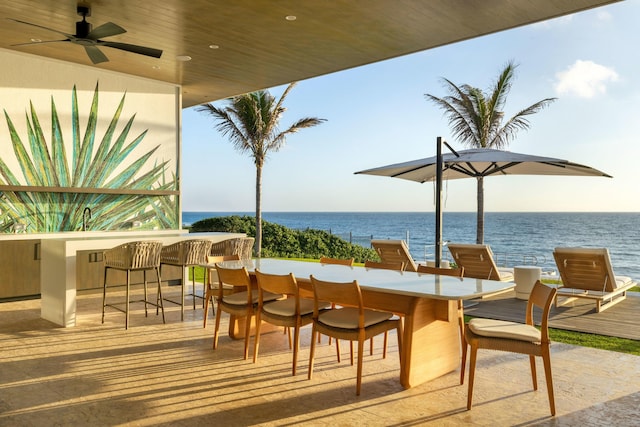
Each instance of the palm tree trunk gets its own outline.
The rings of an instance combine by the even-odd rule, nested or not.
[[[484,200],[483,181],[483,177],[478,177],[477,180],[477,235],[476,244],[483,244],[484,238]]]
[[[256,166],[256,224],[255,247],[255,251],[256,257],[261,258],[262,234],[261,207],[261,185],[262,165],[258,164]]]

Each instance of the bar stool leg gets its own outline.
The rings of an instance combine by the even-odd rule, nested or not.
[[[158,300],[156,306],[157,308],[157,313],[158,311],[158,301],[162,312],[163,324],[166,324],[165,315],[164,311],[163,300],[161,292],[161,281],[160,270],[157,266],[156,269],[158,286],[158,290],[157,292]]]
[[[147,302],[148,304],[147,282],[146,270],[143,270],[144,293],[144,301],[145,313],[145,317],[148,317]]]
[[[184,270],[183,272],[183,276],[181,280],[181,321],[185,320],[184,319],[184,311],[185,291],[185,283]]]
[[[126,303],[125,314],[125,329],[128,329],[129,317],[129,310],[130,288],[130,270],[127,270],[126,277],[127,282],[126,285],[126,300],[125,305]]]
[[[192,283],[193,303],[193,308],[195,311],[196,307],[196,293],[195,274],[195,267],[192,266],[191,269],[192,279]]]
[[[106,297],[107,277],[107,273],[108,267],[105,267],[104,275],[103,288],[102,310],[102,324],[104,324],[104,320],[106,303]]]

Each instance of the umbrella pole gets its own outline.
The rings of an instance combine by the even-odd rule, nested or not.
[[[443,163],[442,154],[442,138],[437,136],[437,141],[436,154],[437,158],[436,165],[436,209],[435,228],[436,232],[435,241],[435,266],[439,268],[441,263],[442,253],[442,208],[441,204],[442,200],[442,167]]]

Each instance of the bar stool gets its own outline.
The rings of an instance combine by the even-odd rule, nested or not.
[[[181,302],[165,299],[167,301],[181,306],[181,320],[184,320],[185,277],[184,274],[184,269],[191,268],[192,278],[192,286],[193,292],[188,295],[193,296],[193,308],[195,311],[195,299],[200,298],[204,299],[206,284],[203,284],[203,295],[201,296],[196,294],[195,273],[195,267],[207,263],[207,254],[209,254],[212,242],[208,240],[193,239],[189,240],[185,240],[163,247],[161,251],[160,260],[160,270],[165,265],[177,266],[182,268],[183,276],[181,280]]]
[[[125,329],[128,329],[129,319],[129,306],[130,302],[145,302],[145,318],[148,314],[147,305],[150,304],[162,310],[163,323],[166,323],[164,313],[161,290],[160,261],[160,255],[162,247],[162,243],[157,241],[136,241],[123,244],[104,251],[103,256],[105,267],[103,289],[102,322],[104,324],[105,307],[110,307],[125,313]],[[109,269],[126,271],[126,297],[124,310],[115,304],[106,304],[107,277]],[[140,300],[130,301],[130,273],[133,271],[142,271],[144,280],[144,299]],[[155,270],[158,284],[156,303],[149,301],[147,295],[147,279],[146,274],[148,270]]]

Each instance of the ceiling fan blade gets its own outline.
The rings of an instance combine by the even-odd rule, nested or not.
[[[93,64],[97,64],[103,62],[107,62],[109,61],[105,54],[102,53],[98,47],[94,46],[85,46],[85,50],[87,54],[93,63]]]
[[[101,46],[105,46],[114,48],[130,52],[148,56],[157,58],[161,57],[163,51],[157,49],[141,46],[130,44],[116,42],[104,41],[101,40],[97,42]]]
[[[8,19],[18,23],[20,23],[36,27],[50,31],[60,34],[66,37],[67,38],[71,38],[74,36],[69,34],[53,29],[43,26],[36,24],[11,18],[6,18]]]
[[[12,46],[16,46],[35,45],[47,43],[62,42],[68,42],[71,40],[67,39],[63,39],[61,40],[45,40],[37,42],[31,42],[15,44],[11,45]]]
[[[125,29],[111,22],[108,22],[104,24],[97,27],[90,32],[87,36],[88,39],[97,40],[101,38],[108,37],[120,34],[126,33]]]

